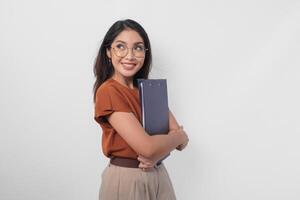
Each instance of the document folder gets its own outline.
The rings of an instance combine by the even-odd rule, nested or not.
[[[164,134],[168,134],[169,130],[169,111],[168,102],[167,87],[167,83],[166,79],[138,79],[138,84],[140,97],[140,101],[142,117],[142,124],[146,132],[150,135]],[[160,162],[170,155],[169,154],[159,161]]]

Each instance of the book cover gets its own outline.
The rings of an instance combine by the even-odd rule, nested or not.
[[[142,124],[146,132],[150,135],[164,134],[168,134],[169,130],[169,113],[168,100],[167,87],[167,83],[166,79],[138,79],[138,83],[139,89],[140,99],[142,118]],[[169,154],[159,161],[160,162],[170,155]]]

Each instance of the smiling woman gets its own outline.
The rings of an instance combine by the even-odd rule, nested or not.
[[[114,42],[112,43],[110,48],[107,48],[107,55],[111,61],[115,71],[113,78],[122,82],[124,78],[129,79],[137,72],[140,70],[144,63],[145,56],[145,52],[146,48],[144,47],[144,43],[142,37],[135,31],[131,29],[125,29],[116,37]]]
[[[174,190],[166,168],[163,163],[157,164],[155,163],[175,149],[180,150],[184,149],[188,142],[188,138],[182,127],[180,127],[170,110],[169,115],[169,134],[150,136],[147,134],[141,124],[141,111],[139,99],[139,92],[137,86],[137,79],[141,78],[147,79],[150,71],[151,61],[151,51],[150,42],[146,33],[140,24],[132,20],[128,20],[118,21],[113,24],[106,34],[101,45],[94,67],[94,72],[96,79],[94,86],[94,92],[95,112],[94,119],[98,122],[102,129],[102,151],[110,160],[102,175],[102,181],[99,194],[99,199],[104,200],[120,199],[125,200],[147,199],[152,200],[172,200],[176,199]]]

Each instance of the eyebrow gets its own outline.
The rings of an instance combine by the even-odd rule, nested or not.
[[[118,40],[114,42],[120,42],[126,44],[128,44],[126,42],[121,40]],[[144,42],[135,42],[137,43],[133,43],[136,44],[144,44]]]

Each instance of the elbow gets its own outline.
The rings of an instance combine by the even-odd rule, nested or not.
[[[145,144],[141,145],[140,152],[139,150],[138,154],[146,158],[150,159],[154,157],[155,157],[156,153],[156,149],[154,144],[152,143],[151,138],[150,136],[149,138],[149,142],[148,140]]]
[[[155,151],[151,147],[149,144],[149,147],[146,147],[144,148],[142,153],[140,154],[144,157],[150,159],[154,157],[155,155]]]

